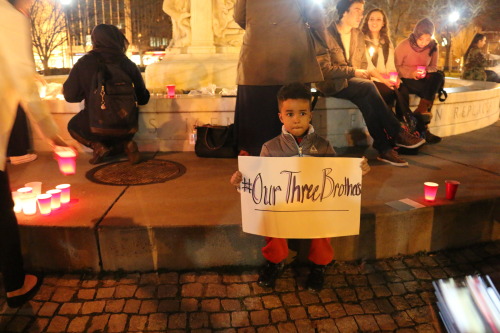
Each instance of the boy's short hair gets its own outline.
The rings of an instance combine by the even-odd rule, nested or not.
[[[283,101],[290,99],[302,99],[311,102],[312,96],[310,89],[305,85],[299,82],[295,82],[293,83],[287,84],[281,87],[277,95],[278,103],[279,107]]]
[[[357,3],[365,4],[364,3],[366,2],[363,0],[341,0],[336,4],[336,8],[339,22],[341,20],[344,14],[344,13],[348,11],[352,4]]]

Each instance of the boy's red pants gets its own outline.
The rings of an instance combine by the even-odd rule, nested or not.
[[[334,252],[330,242],[330,238],[319,238],[317,239],[311,239],[311,243],[309,251],[308,259],[315,264],[320,265],[328,265],[333,259]],[[288,255],[288,248],[287,239],[279,238],[265,237],[267,245],[262,248],[262,253],[265,259],[273,263],[279,263],[286,259]]]

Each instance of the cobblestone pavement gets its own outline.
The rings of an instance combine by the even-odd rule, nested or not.
[[[497,287],[500,286],[500,241],[466,248],[365,262],[343,262],[335,264],[327,269],[327,288],[316,294],[303,289],[307,271],[306,267],[288,268],[273,290],[260,288],[256,283],[258,275],[255,269],[240,272],[236,269],[193,272],[118,273],[95,275],[83,274],[47,275],[40,291],[33,300],[20,309],[8,309],[4,298],[0,298],[0,332],[229,332],[233,333],[294,332],[375,332],[386,331],[409,332],[444,332],[439,320],[431,281],[438,279],[478,273],[490,275]]]

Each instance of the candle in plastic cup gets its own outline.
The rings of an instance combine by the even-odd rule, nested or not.
[[[446,199],[450,200],[454,200],[458,186],[459,186],[460,182],[455,180],[447,180],[445,181],[446,187]]]
[[[37,195],[41,194],[42,184],[42,182],[30,182],[25,184],[25,187],[31,187],[32,189],[32,194],[33,192],[36,196]]]
[[[439,184],[432,182],[425,182],[424,185],[424,196],[426,201],[431,201],[429,202],[435,201],[436,196]]]
[[[61,184],[56,186],[56,189],[61,190],[61,197],[60,202],[63,204],[70,202],[70,189],[71,185],[69,184]]]
[[[390,72],[389,75],[389,81],[390,81],[395,84],[397,83],[398,77],[398,73],[396,72]]]
[[[12,196],[14,203],[14,212],[16,213],[20,213],[22,210],[22,205],[23,207],[21,195],[23,195],[15,190],[13,193],[12,191]]]
[[[27,193],[23,195],[23,206],[22,210],[25,215],[32,215],[36,214],[37,208],[37,199],[36,201],[37,196],[33,193]]]
[[[41,214],[44,215],[50,215],[52,209],[51,207],[52,195],[50,194],[41,194],[37,196],[38,206]]]
[[[59,166],[60,172],[66,175],[71,175],[75,174],[76,170],[76,153],[73,149],[65,147],[56,147],[55,154]]]
[[[420,75],[420,78],[424,78],[426,75],[426,66],[417,66],[417,71]]]
[[[167,92],[168,98],[174,98],[175,96],[175,85],[173,84],[168,84],[170,85],[166,85]]]
[[[54,210],[59,209],[61,206],[61,190],[57,189],[55,189],[47,191],[47,194],[51,194],[52,195],[51,202],[51,209]]]

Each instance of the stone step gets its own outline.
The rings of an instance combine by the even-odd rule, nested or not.
[[[63,271],[87,270],[98,271],[147,271],[159,269],[199,269],[211,267],[241,265],[256,265],[262,262],[260,250],[263,244],[263,237],[242,233],[239,195],[229,183],[230,176],[237,168],[237,159],[206,159],[197,157],[191,152],[156,153],[155,158],[169,160],[183,164],[187,170],[181,177],[163,183],[138,186],[110,186],[90,182],[84,175],[94,167],[86,162],[91,156],[85,153],[79,154],[76,176],[61,176],[51,154],[42,152],[36,161],[26,164],[8,167],[12,188],[16,189],[31,181],[42,181],[44,190],[62,183],[72,183],[72,202],[49,216],[18,214],[26,264],[30,268]],[[336,259],[343,260],[381,258],[460,246],[500,239],[499,206],[499,122],[475,132],[444,138],[439,145],[425,145],[418,155],[406,156],[410,168],[397,168],[376,161],[376,152],[370,148],[355,152],[356,156],[368,156],[372,171],[363,178],[363,190],[360,235],[332,239]],[[425,204],[425,208],[404,212],[396,211],[385,203],[407,198]],[[437,202],[428,203],[423,200],[423,184],[426,180],[440,183]],[[444,200],[444,182],[447,178],[461,181],[455,201]],[[307,242],[299,242],[298,248],[307,249]],[[354,154],[349,151],[343,151],[346,157]],[[150,159],[154,153],[146,153]]]

